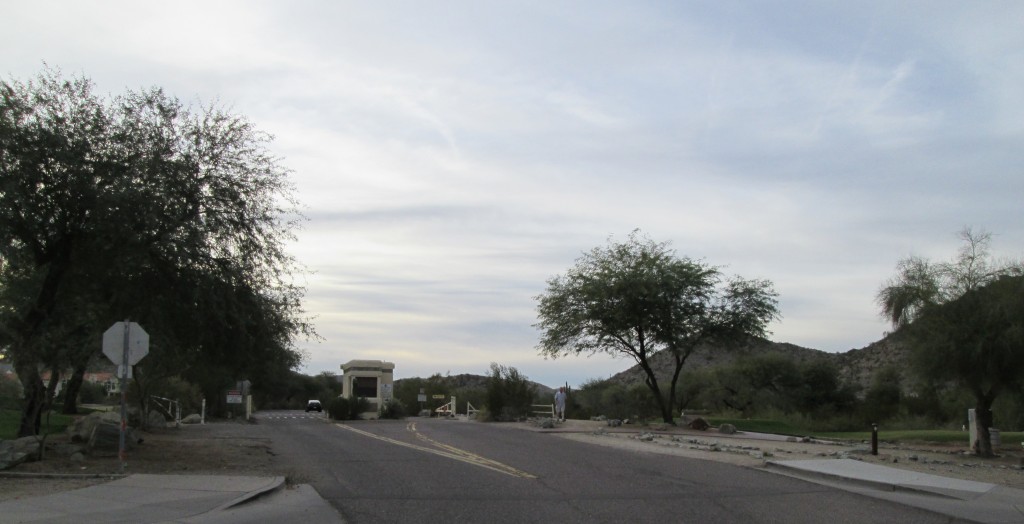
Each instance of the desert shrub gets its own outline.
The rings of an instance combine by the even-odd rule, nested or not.
[[[348,419],[352,420],[356,420],[360,419],[362,414],[371,410],[371,406],[368,400],[362,397],[358,397],[354,399],[350,399],[349,404],[349,414]]]
[[[0,376],[0,408],[5,409],[21,409],[22,387],[19,381],[16,379]]]
[[[101,383],[83,382],[80,387],[78,401],[83,404],[95,404],[104,402],[107,398],[107,389],[105,384]]]
[[[384,401],[379,418],[388,419],[399,419],[404,417],[406,412],[406,408],[403,402],[397,399],[391,399]]]
[[[528,416],[535,396],[535,388],[529,383],[528,379],[515,368],[492,363],[490,377],[487,387],[486,405],[494,420],[506,421]]]
[[[336,420],[358,420],[361,414],[370,410],[370,404],[366,399],[361,397],[353,399],[341,397],[335,397],[328,402],[326,406],[329,417]]]
[[[332,420],[347,420],[350,418],[351,408],[349,399],[342,397],[335,397],[327,402],[326,407],[328,414]]]

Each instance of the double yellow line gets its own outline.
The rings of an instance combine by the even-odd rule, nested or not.
[[[531,474],[504,464],[449,445],[438,442],[417,431],[415,422],[410,422],[406,429],[414,433],[417,438],[441,449],[421,446],[393,439],[362,430],[349,425],[341,424],[334,424],[338,427],[362,435],[382,441],[456,460],[508,475],[520,478],[533,479],[538,478]]]

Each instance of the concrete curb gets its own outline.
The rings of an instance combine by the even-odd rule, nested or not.
[[[836,483],[859,486],[885,492],[918,494],[965,501],[975,499],[989,492],[997,486],[993,484],[949,478],[886,467],[849,459],[824,459],[826,460],[765,461],[765,469],[788,476],[808,480],[816,479]]]
[[[266,486],[247,492],[233,500],[229,501],[210,511],[212,512],[223,511],[252,501],[269,494],[277,491],[283,488],[285,484],[285,477],[281,476],[270,477],[270,481]]]
[[[129,475],[123,474],[114,474],[92,473],[79,474],[73,473],[45,473],[23,472],[10,472],[0,471],[0,478],[11,478],[15,479],[22,478],[55,479],[104,479],[115,480],[123,478]]]

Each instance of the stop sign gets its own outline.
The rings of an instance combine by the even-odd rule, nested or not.
[[[123,364],[123,354],[125,346],[125,331],[127,325],[128,335],[128,365],[134,365],[149,353],[149,336],[136,322],[117,322],[104,332],[102,348],[103,354],[115,364],[119,365]]]

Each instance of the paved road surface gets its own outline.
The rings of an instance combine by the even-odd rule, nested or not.
[[[553,435],[489,424],[433,419],[411,419],[403,421],[355,421],[341,424],[328,421],[320,415],[300,412],[260,412],[259,422],[273,440],[273,451],[294,468],[293,477],[310,484],[351,523],[404,522],[578,522],[853,523],[882,522],[917,523],[958,522],[944,516],[753,469],[680,457],[630,452],[564,440]]]

